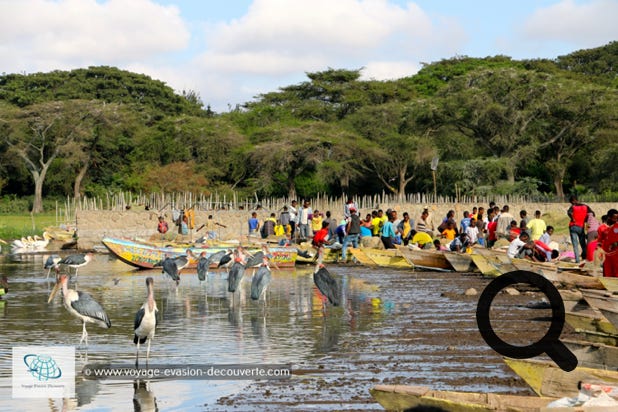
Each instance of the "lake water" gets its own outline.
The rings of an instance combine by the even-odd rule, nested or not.
[[[110,330],[87,324],[89,347],[78,347],[82,329],[81,322],[67,313],[59,294],[51,304],[46,303],[54,281],[45,279],[44,261],[48,255],[4,256],[0,257],[0,273],[8,276],[10,284],[8,299],[0,304],[2,332],[0,339],[0,410],[118,410],[284,410],[381,409],[370,397],[367,390],[375,383],[397,383],[428,384],[441,389],[504,391],[525,391],[525,385],[516,381],[497,355],[480,340],[474,321],[475,299],[449,299],[448,294],[459,293],[470,285],[480,288],[488,282],[475,276],[453,274],[369,269],[357,266],[333,266],[328,269],[342,281],[344,300],[341,308],[323,307],[323,300],[313,283],[311,266],[273,272],[273,279],[264,303],[252,301],[249,296],[251,269],[247,270],[240,292],[233,297],[227,292],[226,272],[211,272],[206,282],[200,283],[194,270],[186,270],[178,288],[162,276],[160,270],[138,271],[106,255],[98,255],[95,261],[78,271],[77,288],[91,294],[105,309],[112,323]],[[110,362],[132,365],[135,359],[135,346],[132,341],[134,315],[146,298],[145,279],[148,275],[155,279],[155,295],[161,318],[151,348],[150,364],[164,365],[189,364],[290,364],[295,372],[291,379],[283,381],[164,380],[134,381],[85,380],[81,371],[85,364]],[[28,345],[76,346],[76,397],[71,399],[11,399],[12,347]],[[68,287],[76,287],[73,278]]]

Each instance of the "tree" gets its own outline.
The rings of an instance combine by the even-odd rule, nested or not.
[[[618,101],[616,91],[589,83],[584,83],[559,77],[553,77],[548,83],[547,91],[544,96],[542,116],[538,118],[535,127],[535,133],[540,143],[539,147],[546,166],[552,177],[557,197],[561,199],[565,198],[563,186],[566,173],[578,153],[584,151],[590,151],[594,145],[598,143],[598,134],[611,133],[616,140],[615,126],[615,108]]]
[[[43,185],[50,166],[59,156],[70,157],[82,157],[83,151],[82,143],[84,136],[88,135],[90,122],[93,118],[92,113],[84,109],[86,103],[79,101],[66,101],[64,102],[51,102],[32,105],[20,110],[16,109],[9,113],[4,122],[9,123],[9,129],[4,136],[5,141],[9,147],[9,151],[22,160],[30,173],[34,183],[34,191],[33,212],[38,213],[43,211],[42,199]]]
[[[389,104],[365,107],[352,116],[350,121],[356,132],[374,144],[367,146],[367,159],[370,168],[389,191],[403,198],[408,184],[417,177],[417,173],[422,167],[426,168],[436,151],[432,141],[432,136],[438,128],[434,118],[436,111],[435,107],[425,100],[415,100],[404,105],[398,104]]]

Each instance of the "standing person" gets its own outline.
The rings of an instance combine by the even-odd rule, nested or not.
[[[511,222],[515,219],[509,212],[509,205],[504,205],[497,219],[496,235],[497,239],[505,238],[510,241],[509,237],[510,233],[509,233],[511,226]]]
[[[342,251],[342,260],[344,263],[346,262],[347,254],[346,255],[348,245],[351,243],[354,248],[358,248],[358,241],[360,233],[360,218],[355,207],[351,206],[349,210],[351,214],[347,220],[346,218],[345,236],[343,240]]]
[[[603,262],[603,277],[618,277],[618,210],[614,209],[610,209],[607,213],[607,218],[606,223],[608,228],[599,232],[599,243],[605,254],[605,258]]]
[[[271,213],[269,218],[265,220],[262,226],[260,233],[262,238],[265,239],[269,236],[275,234],[275,230],[274,230],[276,223],[277,225],[276,219],[276,215],[273,211],[273,213]]]
[[[468,238],[470,246],[474,245],[474,244],[478,243],[479,236],[479,232],[476,220],[475,218],[471,218],[470,220],[470,224],[466,230],[465,234],[469,237]]]
[[[428,234],[433,237],[434,231],[434,226],[432,222],[429,217],[429,208],[424,208],[418,220],[417,219],[415,230],[418,232],[424,232]]]
[[[580,202],[579,201],[576,195],[572,195],[569,200],[571,204],[567,212],[570,219],[569,228],[569,232],[575,257],[576,263],[580,263],[580,259],[586,259],[586,235],[585,227],[588,216],[588,214],[593,212],[588,206]]]
[[[546,222],[541,218],[541,210],[535,210],[534,218],[530,220],[527,224],[527,228],[530,235],[530,238],[534,241],[539,240],[547,228]]]
[[[486,232],[487,228],[486,227],[488,220],[484,213],[485,211],[484,207],[479,207],[476,220],[476,225],[478,230],[477,241],[480,246],[486,246]]]
[[[298,215],[297,202],[296,200],[292,200],[290,205],[288,209],[289,209],[290,221],[290,238],[293,239],[296,232],[297,227],[298,223]]]
[[[410,218],[408,212],[403,212],[403,218],[396,227],[401,235],[402,243],[407,246],[411,238],[412,232],[414,226],[414,222]]]
[[[308,239],[310,236],[310,227],[311,219],[313,212],[310,206],[310,202],[308,200],[304,200],[302,208],[298,211],[298,223],[299,237],[304,240]]]
[[[594,212],[589,212],[587,218],[587,241],[590,242],[598,238],[598,231],[600,224],[601,223],[597,220]]]
[[[329,223],[328,227],[329,233],[329,239],[332,241],[336,239],[336,231],[338,224],[337,225],[337,220],[331,217],[331,213],[330,211],[326,211],[325,213],[325,217],[324,222],[328,222]]]
[[[361,238],[366,237],[372,237],[372,231],[373,227],[371,214],[368,213],[365,218],[361,222],[361,229],[360,236]]]
[[[381,220],[382,214],[381,216],[382,211],[375,211],[375,209],[372,213],[372,236],[376,237],[380,235],[380,233],[382,226],[382,218]]]
[[[322,246],[328,243],[329,239],[329,221],[323,221],[319,230],[315,231],[312,241],[313,246],[318,249]]]
[[[531,234],[528,225],[529,221],[530,223],[530,219],[531,218],[527,217],[527,211],[525,210],[521,210],[520,213],[520,220],[519,227],[527,232],[530,237]]]
[[[280,214],[280,216],[279,220],[284,229],[284,233],[287,235],[291,235],[292,233],[291,226],[290,228],[291,216],[288,207],[289,206],[283,206],[283,210]]]
[[[345,205],[344,206],[344,218],[346,219],[350,217],[351,215],[350,209],[353,208],[357,210],[358,212],[358,207],[356,203],[353,201],[352,197],[348,197]]]
[[[216,239],[217,237],[216,230],[216,226],[220,226],[221,227],[226,228],[226,226],[218,222],[214,221],[213,216],[209,215],[207,220],[205,224],[206,234],[207,239]]]
[[[313,213],[313,215],[311,221],[311,225],[312,233],[316,233],[318,231],[322,229],[322,225],[323,219],[322,215],[320,211],[316,209]]]
[[[397,235],[397,232],[395,228],[394,223],[396,216],[392,213],[387,213],[388,219],[384,225],[382,229],[381,239],[385,249],[395,249],[394,242],[393,242]]]
[[[257,217],[257,212],[252,212],[251,216],[248,220],[248,222],[249,236],[253,236],[257,235],[259,227],[260,227],[259,221]]]
[[[471,217],[469,212],[464,210],[463,215],[465,217],[463,217],[460,222],[460,228],[459,233],[466,233],[466,231],[469,226],[471,221]]]

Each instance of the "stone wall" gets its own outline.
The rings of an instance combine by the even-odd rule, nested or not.
[[[150,239],[158,239],[162,237],[156,232],[158,221],[158,212],[132,209],[124,211],[77,211],[78,245],[79,250],[89,250],[101,245],[101,240],[104,236]],[[196,229],[205,223],[209,215],[213,215],[215,221],[224,224],[226,228],[217,227],[217,232],[220,238],[224,240],[235,239],[246,240],[248,233],[247,221],[252,212],[244,210],[223,211],[196,211],[195,216]],[[509,205],[511,213],[518,219],[520,209],[526,209],[529,217],[533,217],[534,211],[539,209],[544,214],[549,213],[555,217],[566,216],[569,203],[531,203],[526,205],[518,204]],[[453,204],[451,205],[429,205],[436,226],[449,209],[456,210],[457,221],[461,220],[464,210],[471,210],[474,205],[470,204]],[[375,209],[385,209],[392,208],[398,211],[400,218],[403,212],[408,212],[412,219],[417,219],[425,205],[421,204],[394,204],[375,205]],[[616,208],[618,205],[611,203],[596,203],[590,205],[599,218],[611,208]],[[171,214],[168,210],[165,214],[170,227],[170,232],[166,235],[166,239],[172,241],[177,235],[177,227],[171,223]],[[182,238],[182,240],[195,240],[204,234],[204,229]],[[332,216],[338,220],[343,217],[343,212],[338,205],[336,209],[332,209]],[[261,222],[270,215],[270,211],[258,210],[258,217]],[[314,204],[313,208],[322,211],[329,210],[330,204]],[[362,218],[373,209],[361,209],[360,213]]]

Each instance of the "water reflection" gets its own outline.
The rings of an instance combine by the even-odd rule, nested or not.
[[[228,294],[226,272],[211,271],[204,282],[199,281],[195,273],[187,272],[178,287],[164,279],[159,270],[136,272],[121,262],[100,256],[79,272],[79,290],[86,291],[104,307],[112,322],[111,329],[89,328],[89,348],[77,348],[76,364],[77,378],[75,399],[29,400],[11,399],[7,408],[14,410],[27,405],[33,410],[48,409],[53,410],[126,409],[149,410],[168,409],[171,405],[184,409],[194,409],[200,405],[215,403],[219,397],[240,391],[249,381],[227,382],[200,381],[132,382],[82,380],[81,369],[88,363],[119,363],[134,364],[133,323],[135,313],[143,302],[145,277],[153,276],[160,319],[151,348],[150,362],[161,364],[287,363],[296,364],[310,358],[318,358],[339,348],[342,334],[369,329],[384,316],[371,301],[380,296],[376,288],[350,276],[338,274],[344,291],[342,306],[322,309],[322,296],[313,284],[312,267],[281,271],[273,270],[273,279],[264,300],[257,302],[249,298],[251,278],[247,272],[235,296]],[[43,265],[47,255],[35,255],[16,258],[0,258],[0,272],[8,276],[12,288],[7,301],[0,301],[3,329],[12,333],[0,335],[0,397],[9,400],[11,391],[11,347],[15,345],[78,345],[82,322],[67,315],[60,298],[47,305],[47,298],[54,283],[53,279],[46,280]]]
[[[150,382],[142,380],[137,380],[133,382],[134,393],[133,398],[134,412],[150,412],[159,410],[157,404],[156,398],[153,392],[150,387]]]

